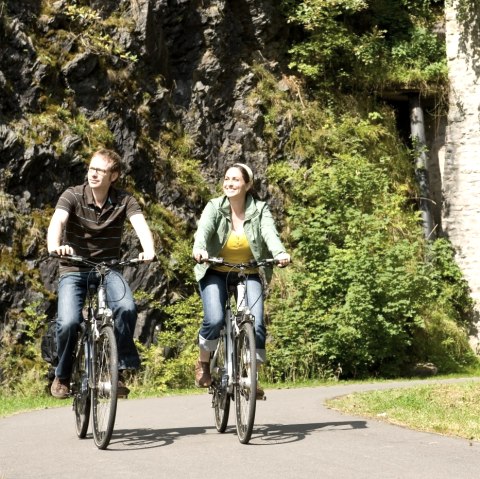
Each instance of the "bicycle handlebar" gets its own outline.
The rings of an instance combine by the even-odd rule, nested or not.
[[[226,262],[223,258],[215,257],[210,257],[208,258],[202,258],[200,263],[208,263],[227,266],[228,267],[240,269],[245,269],[266,266],[271,266],[280,264],[280,260],[273,258],[269,258],[257,261],[252,259],[250,262],[238,263],[232,263]]]
[[[137,258],[131,258],[124,260],[114,259],[107,261],[94,262],[91,258],[87,258],[77,255],[60,255],[54,252],[50,252],[49,257],[68,261],[71,263],[78,263],[93,267],[104,266],[108,267],[119,266],[135,265],[146,262],[151,261]]]

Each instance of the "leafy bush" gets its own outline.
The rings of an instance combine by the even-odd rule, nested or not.
[[[147,348],[139,344],[143,365],[140,379],[144,387],[148,389],[162,391],[168,388],[183,388],[192,386],[194,378],[194,364],[198,356],[198,343],[197,339],[202,317],[202,307],[200,299],[196,293],[165,308],[165,312],[168,316],[156,338],[156,343]]]
[[[269,170],[271,181],[285,186],[290,201],[287,222],[295,256],[295,266],[291,268],[289,294],[282,298],[280,292],[270,299],[271,316],[268,375],[271,380],[330,377],[340,364],[345,377],[392,376],[411,373],[416,362],[434,362],[442,372],[452,371],[472,362],[474,358],[468,344],[467,325],[471,323],[473,310],[467,286],[461,275],[448,242],[442,239],[430,244],[422,238],[418,213],[410,199],[414,194],[412,162],[408,150],[395,139],[394,125],[386,108],[365,117],[351,109],[348,115],[330,115],[328,136],[308,150],[304,143],[298,150],[292,143],[292,155],[298,160],[300,152],[309,151],[308,166],[292,166],[287,162],[274,164]],[[318,137],[314,130],[310,138]]]
[[[290,66],[306,77],[311,79],[316,87],[329,87],[360,90],[373,88],[378,90],[387,87],[406,86],[424,88],[425,83],[445,83],[447,75],[444,41],[433,32],[440,13],[440,3],[421,0],[373,0],[338,0],[331,2],[320,0],[305,0],[297,3],[286,0],[282,3],[288,20],[299,31],[294,36],[295,40],[289,52],[291,56]]]

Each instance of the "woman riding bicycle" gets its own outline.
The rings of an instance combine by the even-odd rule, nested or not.
[[[204,314],[203,323],[199,333],[199,357],[195,366],[195,384],[200,387],[208,387],[211,383],[209,365],[210,353],[215,350],[224,320],[226,299],[228,292],[227,281],[234,285],[238,275],[227,267],[219,265],[210,266],[200,261],[219,256],[229,263],[239,263],[264,259],[271,255],[279,261],[280,266],[286,266],[291,260],[281,241],[269,208],[265,202],[255,199],[251,193],[254,177],[251,168],[242,163],[236,163],[226,169],[223,184],[224,195],[209,201],[201,216],[195,236],[193,256],[198,263],[195,267],[195,276],[199,284]],[[265,349],[266,332],[263,315],[263,289],[259,269],[252,269],[248,271],[247,288],[247,300],[255,321],[257,363],[261,365],[266,360]],[[263,396],[263,392],[258,387],[257,395]],[[266,272],[266,280],[272,276]]]

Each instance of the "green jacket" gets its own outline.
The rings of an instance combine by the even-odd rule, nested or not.
[[[286,251],[281,241],[268,205],[264,201],[255,200],[250,194],[247,195],[244,225],[244,231],[253,255],[256,261],[274,256]],[[211,258],[218,255],[225,244],[232,229],[230,205],[226,195],[209,201],[205,207],[199,221],[197,230],[194,236],[194,250],[206,250]],[[201,280],[210,265],[202,263],[195,266],[195,276],[197,281]],[[271,268],[266,268],[265,275],[268,282],[271,277]]]

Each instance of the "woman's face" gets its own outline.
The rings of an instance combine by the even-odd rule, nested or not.
[[[251,188],[251,183],[246,183],[241,170],[237,167],[231,167],[226,171],[223,183],[223,189],[224,193],[228,198],[232,198],[241,197],[245,198],[247,191]]]

